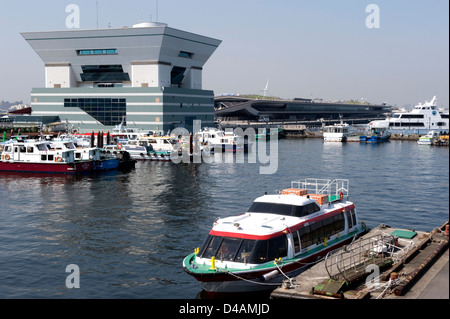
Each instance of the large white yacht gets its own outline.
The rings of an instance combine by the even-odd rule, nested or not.
[[[430,131],[449,131],[449,112],[440,112],[436,105],[436,96],[434,96],[431,101],[428,101],[423,104],[420,103],[414,107],[414,109],[406,113],[396,113],[384,120],[371,121],[370,125],[374,127],[387,126],[392,133],[403,134],[426,134]]]

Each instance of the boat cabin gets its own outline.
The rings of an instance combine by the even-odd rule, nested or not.
[[[210,259],[215,256],[217,261],[250,264],[260,264],[272,261],[279,258],[296,258],[302,254],[321,248],[324,244],[357,231],[359,223],[353,203],[340,201],[321,205],[310,197],[291,194],[283,195],[266,195],[256,199],[247,212],[242,215],[217,220],[197,256],[199,258]]]

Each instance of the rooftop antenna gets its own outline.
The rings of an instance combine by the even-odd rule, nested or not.
[[[97,20],[97,29],[99,29],[99,13],[98,4],[98,0],[96,2],[96,6]]]

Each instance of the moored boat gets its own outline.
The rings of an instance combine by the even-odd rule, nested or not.
[[[200,282],[206,292],[213,294],[271,290],[282,284],[283,279],[295,276],[329,252],[351,242],[356,237],[367,231],[366,227],[356,214],[355,205],[348,200],[349,180],[330,180],[304,179],[306,180],[291,182],[291,188],[283,190],[280,194],[262,196],[256,199],[248,211],[241,215],[216,220],[204,244],[183,260],[183,269]]]
[[[3,145],[1,152],[0,171],[34,172],[53,173],[62,173],[71,174],[88,173],[94,170],[94,160],[76,160],[74,150],[57,150],[51,147],[50,143],[46,141],[28,141],[12,141]]]
[[[369,125],[370,130],[370,134],[360,136],[360,142],[371,143],[381,143],[389,141],[391,134],[384,122],[378,123],[371,122]]]
[[[217,128],[206,127],[199,132],[195,133],[195,139],[199,144],[201,150],[211,151],[218,150],[228,152],[244,151],[248,151],[248,143],[245,143],[241,137],[231,132],[222,131]]]
[[[353,135],[357,135],[355,130],[352,126],[347,123],[338,123],[333,125],[325,126],[323,130],[323,140],[326,142],[346,142],[349,137]]]
[[[418,144],[423,145],[431,145],[436,141],[439,139],[439,133],[438,133],[434,131],[429,131],[426,135],[420,136],[417,142]]]
[[[440,112],[436,104],[436,96],[434,96],[431,101],[424,102],[424,104],[420,103],[413,108],[410,112],[396,112],[391,116],[384,120],[380,120],[372,121],[371,124],[378,125],[384,125],[389,128],[390,132],[396,134],[427,134],[430,130],[439,131],[443,130],[448,131],[449,129],[449,112]]]

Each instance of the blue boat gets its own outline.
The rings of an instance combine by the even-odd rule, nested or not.
[[[368,135],[361,135],[360,138],[360,142],[369,143],[381,143],[389,141],[390,137],[391,137],[391,133],[385,129],[381,128],[372,128],[371,132],[372,132],[370,136]]]

